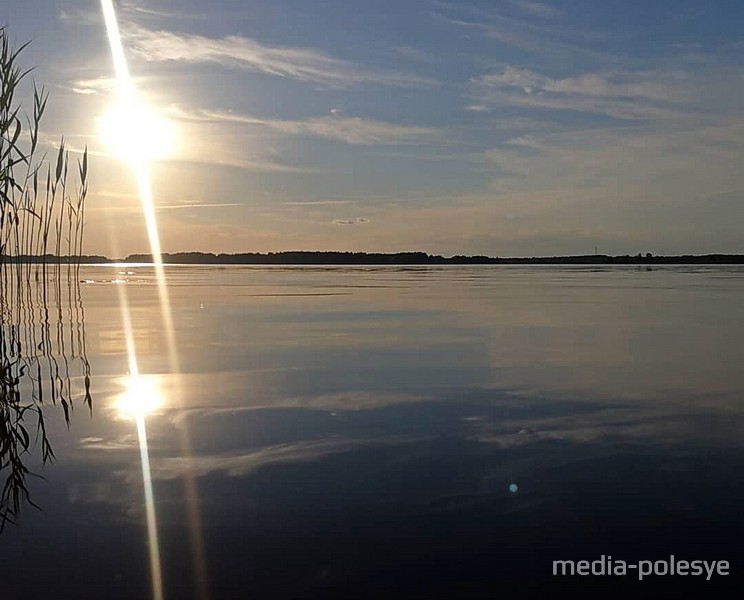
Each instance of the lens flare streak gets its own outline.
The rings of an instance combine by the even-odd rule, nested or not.
[[[153,157],[144,152],[137,154],[135,145],[124,140],[120,149],[131,165],[136,181],[149,240],[157,284],[161,316],[163,321],[171,373],[174,381],[173,392],[175,404],[180,405],[182,401],[179,360],[168,289],[163,263],[151,182],[149,160]],[[145,421],[146,410],[135,410],[140,449],[150,553],[153,599],[160,600],[163,596],[163,591],[156,516]],[[114,67],[119,109],[130,115],[136,115],[141,106],[138,102],[136,91],[129,72],[114,7],[112,0],[100,0],[107,32]],[[197,598],[208,598],[207,578],[196,486],[193,474],[187,473],[184,479],[186,505],[189,521],[193,564]],[[133,393],[143,394],[139,372],[129,305],[124,284],[120,288],[120,302],[127,349],[129,373]],[[188,428],[184,425],[180,430],[181,451],[188,461],[191,457],[191,446]]]

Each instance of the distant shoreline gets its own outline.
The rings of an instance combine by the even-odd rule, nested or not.
[[[163,264],[238,265],[432,265],[546,264],[585,265],[603,264],[620,265],[699,264],[744,264],[744,254],[717,254],[656,256],[649,253],[633,255],[604,255],[598,254],[566,256],[517,257],[501,257],[456,255],[448,257],[418,252],[383,253],[301,251],[286,251],[288,252],[259,253],[219,254],[196,252],[163,253]],[[152,256],[148,254],[131,254],[120,260],[98,255],[86,255],[74,257],[49,255],[41,256],[1,257],[0,261],[9,264],[83,264],[152,263]]]

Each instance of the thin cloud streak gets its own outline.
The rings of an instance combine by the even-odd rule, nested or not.
[[[530,15],[543,18],[553,18],[560,15],[560,10],[550,4],[543,2],[539,2],[535,0],[508,0],[509,4],[515,7],[521,11]]]
[[[278,132],[293,135],[306,135],[344,142],[353,145],[380,145],[414,143],[430,138],[439,132],[435,129],[427,127],[401,125],[356,117],[345,117],[333,116],[319,117],[303,120],[288,120],[266,119],[229,112],[205,110],[189,111],[173,105],[169,112],[173,117],[187,121],[218,124],[222,123],[260,126]]]
[[[168,209],[166,210],[181,209],[201,209],[205,208],[207,209],[225,207],[245,206],[244,204],[238,203],[205,203],[201,204],[159,205],[155,206],[156,210],[161,210]]]
[[[372,70],[332,56],[313,48],[269,46],[247,37],[234,35],[217,38],[212,38],[200,35],[181,34],[164,30],[153,30],[131,24],[125,31],[126,39],[133,52],[147,61],[158,62],[176,61],[197,64],[216,64],[226,67],[242,69],[274,76],[342,88],[357,84],[371,84],[410,87],[428,86],[433,85],[433,81],[412,74],[388,70]]]
[[[245,205],[240,203],[208,203],[206,204],[186,204],[178,205],[174,204],[162,205],[155,205],[155,211],[186,209],[209,209],[229,207],[245,207]],[[141,207],[137,205],[131,206],[109,206],[93,206],[88,210],[95,211],[110,211],[137,212],[141,211]],[[105,196],[106,194],[99,194],[97,196]]]
[[[591,47],[594,43],[605,38],[606,34],[568,27],[564,24],[549,23],[544,19],[536,22],[534,13],[528,18],[520,18],[509,16],[498,10],[489,10],[444,2],[436,2],[438,10],[430,14],[434,18],[459,28],[464,28],[480,32],[484,36],[508,46],[539,55],[552,56],[558,55],[590,58],[604,62],[617,62],[617,57]]]
[[[484,74],[472,80],[473,102],[468,108],[475,111],[486,111],[492,108],[506,105],[530,108],[538,108],[597,114],[623,120],[680,118],[690,114],[686,106],[691,98],[689,77],[683,72],[670,72],[656,71],[634,72],[624,71],[583,73],[577,76],[555,79],[525,68],[506,66],[499,71]]]

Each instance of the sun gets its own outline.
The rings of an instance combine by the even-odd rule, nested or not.
[[[150,161],[172,158],[178,150],[178,133],[175,124],[169,119],[150,107],[140,102],[130,102],[126,104],[118,103],[110,107],[99,119],[99,137],[111,153],[128,160]]]

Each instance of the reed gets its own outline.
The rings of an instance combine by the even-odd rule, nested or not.
[[[91,410],[90,367],[86,354],[84,320],[79,274],[83,244],[85,201],[87,193],[88,155],[87,147],[77,162],[77,185],[68,185],[69,153],[63,137],[50,160],[40,143],[40,126],[48,101],[48,92],[31,81],[31,104],[28,111],[19,100],[19,88],[32,71],[20,68],[18,58],[25,46],[13,50],[5,28],[0,28],[0,477],[6,477],[0,491],[0,532],[7,523],[15,522],[24,504],[36,506],[30,498],[27,478],[33,474],[28,465],[29,461],[51,462],[55,456],[46,431],[45,412],[50,405],[61,406],[68,427],[74,400],[80,397]]]

